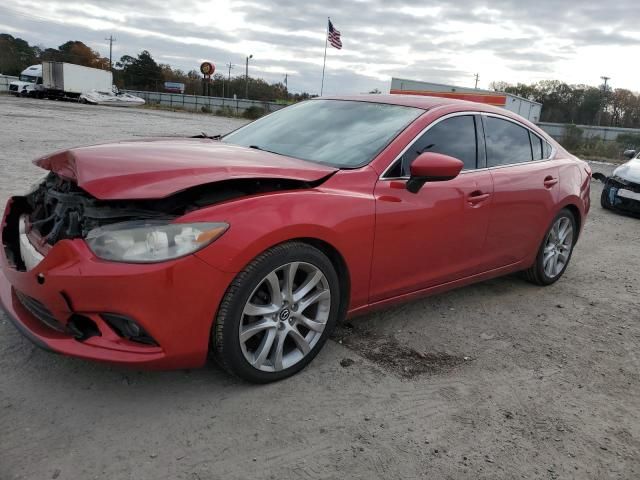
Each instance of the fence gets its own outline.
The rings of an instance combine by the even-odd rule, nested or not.
[[[5,93],[9,91],[9,84],[10,82],[18,80],[18,77],[5,75],[0,74],[0,93]]]
[[[240,115],[251,107],[258,107],[268,113],[278,110],[287,106],[272,102],[268,102],[240,99],[179,94],[171,93],[141,91],[129,90],[123,90],[126,92],[144,99],[147,103],[180,108],[193,111],[209,111],[215,113],[217,110],[230,109],[233,114]]]
[[[584,139],[597,137],[602,140],[607,141],[615,141],[620,134],[629,134],[640,135],[640,129],[625,128],[582,125],[578,125],[576,126],[582,130],[582,137]],[[565,136],[565,134],[568,124],[541,122],[536,124],[556,140],[562,140]]]

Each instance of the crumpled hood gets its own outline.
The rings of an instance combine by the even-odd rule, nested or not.
[[[614,170],[613,175],[621,178],[627,181],[640,184],[640,158],[636,158],[618,167]]]
[[[75,148],[58,152],[35,160],[36,165],[76,182],[79,186],[98,199],[110,200],[119,199],[144,199],[161,198],[194,186],[227,180],[252,178],[267,179],[288,179],[309,182],[317,181],[335,172],[334,168],[259,150],[232,145],[208,139],[174,138],[136,140]]]

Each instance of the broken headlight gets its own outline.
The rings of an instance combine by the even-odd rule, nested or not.
[[[27,196],[35,192],[45,181],[48,177],[50,173],[47,173],[29,186],[24,193],[23,196]]]
[[[85,239],[89,247],[97,257],[107,260],[132,263],[155,263],[177,258],[193,253],[208,245],[219,237],[228,229],[229,225],[221,222],[192,223],[186,224],[151,221],[132,221],[119,223],[97,228],[90,231]]]

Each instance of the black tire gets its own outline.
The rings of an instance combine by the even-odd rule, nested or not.
[[[255,258],[243,271],[239,272],[227,290],[220,305],[212,332],[212,352],[216,360],[226,371],[247,381],[255,383],[268,383],[284,379],[298,372],[311,362],[325,343],[335,327],[340,312],[340,294],[339,281],[335,268],[325,254],[318,249],[306,243],[294,241],[275,246]],[[245,305],[252,293],[269,273],[280,266],[297,261],[306,262],[320,269],[327,279],[331,296],[331,304],[326,326],[320,338],[307,355],[290,367],[276,372],[266,372],[253,367],[243,355],[239,337],[239,331]]]
[[[563,275],[570,262],[575,244],[578,236],[577,223],[574,215],[569,209],[562,209],[553,220],[548,230],[546,231],[538,251],[534,264],[528,269],[523,272],[525,279],[531,283],[541,286],[547,286],[552,284],[559,280]],[[570,219],[573,229],[573,240],[567,261],[559,274],[552,278],[546,274],[543,263],[544,257],[544,249],[547,237],[549,233],[557,221],[564,217]]]
[[[605,185],[603,189],[601,194],[600,201],[602,208],[607,210],[611,209],[611,205],[609,201],[609,189],[610,188]]]

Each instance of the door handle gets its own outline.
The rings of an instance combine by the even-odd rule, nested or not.
[[[558,183],[558,179],[551,176],[547,176],[544,180],[544,184],[545,188],[549,189],[551,188]]]
[[[468,203],[474,206],[486,200],[490,197],[490,193],[484,193],[480,191],[475,191],[471,193],[470,193],[467,199]]]

